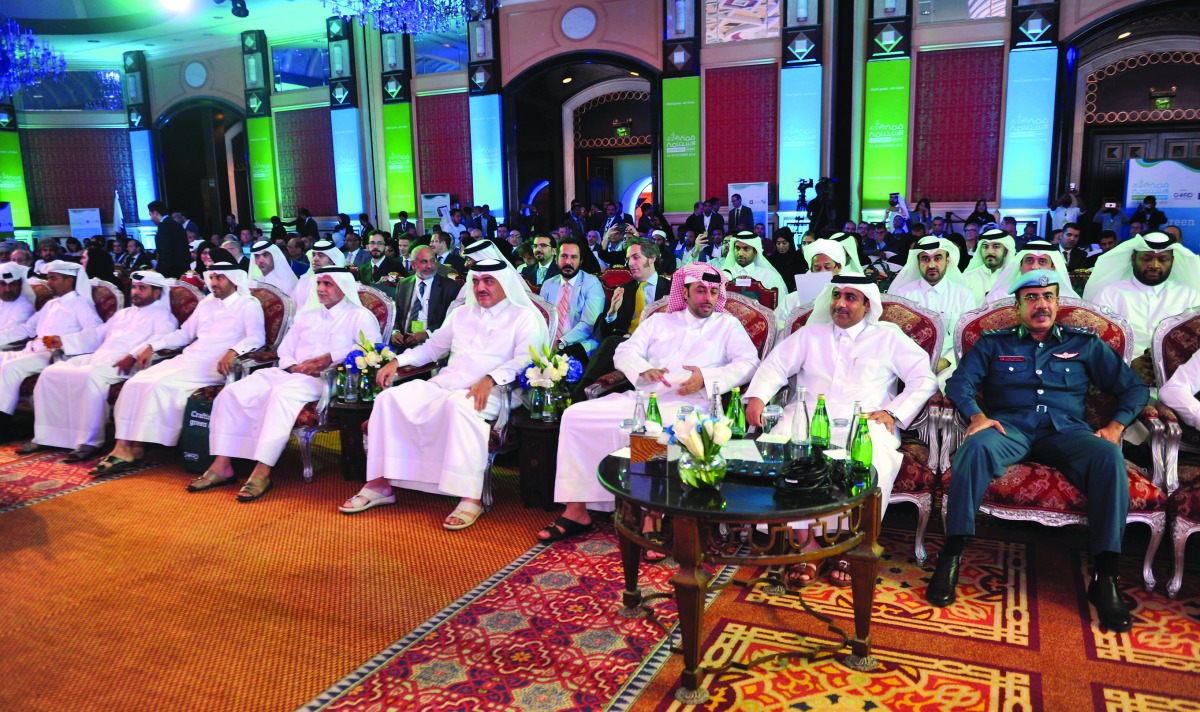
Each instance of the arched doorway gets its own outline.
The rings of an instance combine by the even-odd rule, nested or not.
[[[556,228],[574,198],[587,203],[606,200],[625,202],[625,211],[633,214],[637,198],[647,191],[657,196],[661,148],[661,86],[658,73],[636,60],[616,54],[588,52],[562,54],[522,72],[504,87],[504,105],[509,159],[506,164],[508,192],[514,204],[532,204],[542,216],[542,229]]]
[[[204,237],[221,228],[224,214],[233,212],[240,220],[250,215],[250,200],[244,113],[239,108],[221,100],[204,98],[192,100],[171,106],[155,122],[154,130],[158,160],[159,190],[170,210],[187,212],[205,231]]]

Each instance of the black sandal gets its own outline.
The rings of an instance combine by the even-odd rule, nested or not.
[[[587,533],[593,530],[593,523],[583,524],[560,515],[552,524],[540,530],[549,534],[547,538],[535,537],[539,543],[550,544],[582,534]]]

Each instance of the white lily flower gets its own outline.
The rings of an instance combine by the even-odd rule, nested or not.
[[[732,428],[725,422],[719,422],[713,429],[713,442],[719,447],[729,441],[732,435]]]

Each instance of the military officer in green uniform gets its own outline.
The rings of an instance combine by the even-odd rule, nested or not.
[[[933,606],[944,607],[954,602],[964,540],[975,531],[975,516],[993,479],[1000,477],[1008,466],[1028,459],[1057,468],[1087,497],[1090,541],[1096,575],[1088,589],[1088,598],[1096,607],[1101,624],[1118,632],[1131,629],[1131,617],[1117,590],[1117,565],[1129,504],[1127,472],[1120,446],[1124,429],[1133,422],[1150,397],[1146,385],[1091,328],[1057,324],[1059,276],[1055,270],[1035,270],[1018,276],[1009,292],[1016,295],[1020,324],[1011,328],[986,331],[961,360],[945,391],[961,414],[971,419],[965,440],[955,453],[948,495],[947,539],[925,597]],[[1112,422],[1095,431],[1084,419],[1085,396],[1090,384],[1117,397],[1118,403]],[[976,402],[977,390],[983,394],[983,410]]]

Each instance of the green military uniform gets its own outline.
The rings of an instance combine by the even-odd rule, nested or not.
[[[1006,435],[993,428],[976,433],[962,443],[955,454],[948,495],[947,536],[974,534],[975,515],[992,480],[1001,476],[1008,466],[1028,459],[1059,469],[1087,498],[1092,553],[1119,552],[1129,505],[1128,481],[1124,458],[1118,445],[1097,437],[1083,415],[1089,383],[1116,396],[1118,403],[1113,419],[1126,426],[1132,423],[1149,399],[1148,389],[1114,350],[1097,337],[1093,328],[1055,325],[1044,342],[1035,340],[1025,326],[987,331],[965,355],[946,386],[946,394],[966,419],[982,411],[1003,425]],[[983,411],[976,402],[977,391],[982,393]]]

